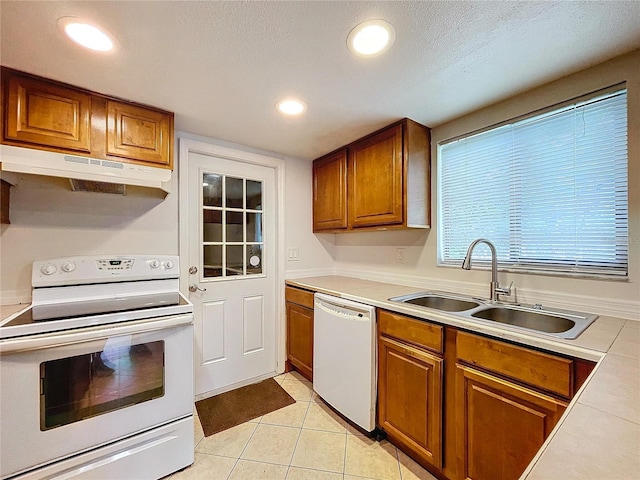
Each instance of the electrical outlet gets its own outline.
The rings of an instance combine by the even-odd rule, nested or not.
[[[295,248],[290,248],[288,249],[287,260],[290,261],[298,261],[299,259],[299,249]]]
[[[405,248],[397,248],[396,251],[396,263],[404,263],[405,261]]]

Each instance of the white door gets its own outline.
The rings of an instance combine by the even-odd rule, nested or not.
[[[276,255],[277,233],[276,170],[272,167],[183,148],[186,158],[179,158],[188,166],[181,165],[181,185],[181,199],[187,198],[186,204],[181,202],[180,215],[185,215],[187,235],[186,258],[182,261],[189,288],[190,299],[194,305],[195,343],[195,394],[202,396],[218,393],[274,375],[277,369],[277,343]],[[182,191],[186,183],[186,192]]]

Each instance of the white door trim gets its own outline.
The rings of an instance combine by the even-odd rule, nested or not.
[[[284,199],[285,185],[285,161],[282,159],[213,144],[179,137],[179,165],[178,169],[179,183],[179,199],[178,206],[179,228],[180,282],[180,289],[184,295],[188,295],[189,268],[188,235],[188,216],[181,213],[181,206],[187,206],[189,201],[188,194],[188,159],[190,153],[196,153],[215,156],[235,161],[272,168],[275,170],[277,211],[276,216],[276,226],[277,236],[275,253],[276,269],[275,275],[276,287],[276,369],[278,373],[284,372],[286,357],[286,328],[284,286],[285,278],[285,203]]]

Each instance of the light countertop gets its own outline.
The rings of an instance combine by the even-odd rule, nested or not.
[[[0,305],[0,322],[17,312],[18,312],[29,306],[31,304],[14,304],[12,305]]]
[[[565,414],[523,474],[520,480],[591,480],[636,479],[640,470],[640,322],[605,316],[601,316],[575,340],[560,339],[542,334],[528,333],[496,327],[435,310],[425,313],[425,309],[388,301],[392,297],[421,292],[426,289],[340,276],[324,276],[288,280],[287,284],[320,292],[444,324],[555,352],[598,362],[597,366],[570,404]]]

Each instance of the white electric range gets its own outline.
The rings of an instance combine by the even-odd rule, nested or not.
[[[32,270],[33,304],[0,323],[0,411],[2,426],[0,430],[0,475],[1,479],[118,479],[123,478],[158,479],[194,462],[193,421],[193,306],[179,291],[179,266],[177,256],[126,255],[122,256],[81,256],[34,262]]]

